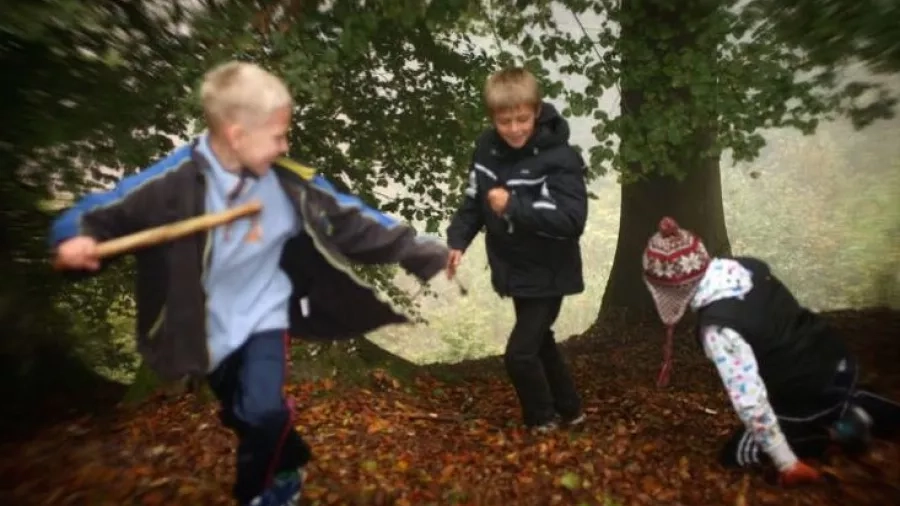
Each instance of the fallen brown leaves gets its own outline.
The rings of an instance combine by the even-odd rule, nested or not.
[[[881,443],[860,463],[839,458],[825,467],[837,484],[787,492],[769,485],[762,477],[724,470],[714,463],[719,446],[736,422],[703,356],[684,342],[679,349],[671,388],[661,391],[652,386],[660,348],[658,340],[622,338],[620,342],[604,341],[590,353],[584,340],[573,343],[573,365],[590,420],[586,428],[536,438],[521,429],[515,396],[502,373],[448,383],[424,375],[404,385],[384,371],[373,371],[369,388],[344,387],[332,380],[290,385],[287,393],[297,402],[297,427],[316,452],[304,498],[308,504],[469,504],[528,505],[532,504],[649,505],[883,505],[900,503],[900,452],[896,443]],[[233,438],[218,423],[215,404],[202,405],[187,397],[176,402],[151,402],[134,411],[121,410],[104,418],[85,418],[44,429],[36,439],[0,447],[0,472],[5,484],[0,503],[22,505],[226,505],[232,480]],[[881,356],[863,356],[896,396],[900,380],[894,369],[878,367],[886,346],[898,346],[873,328],[884,330],[883,322],[853,323],[867,330],[864,350],[878,349]]]

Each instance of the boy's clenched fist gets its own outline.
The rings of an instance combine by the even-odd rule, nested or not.
[[[54,267],[58,269],[84,270],[97,271],[100,267],[100,260],[97,254],[97,241],[91,237],[85,236],[78,236],[60,243],[57,249],[54,263]]]

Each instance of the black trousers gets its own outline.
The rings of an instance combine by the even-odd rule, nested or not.
[[[506,369],[519,399],[525,424],[529,426],[541,425],[552,421],[557,414],[565,418],[573,418],[581,413],[581,402],[568,367],[557,347],[552,327],[558,317],[563,297],[545,298],[513,298],[516,322],[507,343],[504,358]]]
[[[857,384],[858,368],[853,360],[847,359],[840,366],[831,385],[816,395],[811,395],[804,401],[771,401],[781,429],[794,452],[799,459],[822,458],[832,443],[829,430],[832,424],[854,406],[862,408],[872,420],[871,432],[874,437],[889,437],[900,428],[900,404]],[[770,462],[769,458],[742,425],[732,435],[721,450],[720,459],[723,465],[730,467],[743,467]],[[769,392],[771,400],[781,397],[778,392]]]
[[[210,386],[220,402],[220,420],[235,433],[238,440],[236,474],[233,495],[240,505],[247,504],[271,484],[272,479],[278,472],[295,470],[307,463],[311,456],[310,449],[295,430],[282,390],[286,372],[285,331],[267,331],[252,335],[244,345],[225,359],[208,377]]]

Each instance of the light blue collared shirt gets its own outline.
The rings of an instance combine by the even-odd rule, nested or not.
[[[240,177],[225,170],[210,149],[207,135],[203,134],[196,150],[209,161],[205,202],[206,212],[220,212],[232,206],[258,199],[264,207],[256,217],[257,231],[261,233],[257,241],[250,236],[255,219],[243,218],[214,229],[211,236],[211,256],[202,280],[207,296],[207,337],[210,356],[210,371],[214,370],[225,358],[243,345],[252,334],[267,330],[288,329],[288,306],[292,288],[290,280],[280,266],[280,259],[285,242],[298,232],[299,221],[295,208],[272,170],[257,179],[247,178],[240,194],[229,204],[228,195],[240,183]]]

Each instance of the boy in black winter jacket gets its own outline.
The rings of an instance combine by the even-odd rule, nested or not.
[[[505,365],[519,399],[525,424],[541,433],[558,427],[558,418],[570,425],[584,422],[580,399],[568,368],[557,348],[552,327],[558,315],[564,296],[581,292],[584,288],[579,240],[584,229],[587,213],[587,198],[584,160],[569,144],[569,126],[551,104],[542,102],[538,83],[532,74],[520,67],[499,71],[488,78],[484,92],[485,102],[493,124],[477,139],[465,197],[446,232],[451,250],[447,277],[453,277],[464,252],[478,232],[484,228],[493,288],[500,296],[513,298],[516,320],[505,351]]]

